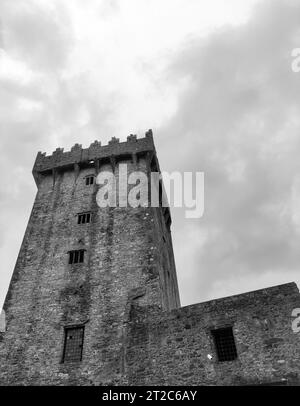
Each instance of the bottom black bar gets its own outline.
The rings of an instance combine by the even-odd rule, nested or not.
[[[207,399],[211,402],[221,396],[222,403],[227,398],[233,404],[235,398],[239,403],[244,399],[257,401],[258,397],[264,395],[268,396],[268,401],[273,399],[287,401],[287,396],[291,395],[290,391],[298,390],[294,387],[247,386],[223,387],[210,386],[212,387],[162,387],[155,386],[139,387],[129,386],[127,387],[0,387],[0,399],[9,399],[10,402],[17,400],[23,402],[33,402],[37,400],[40,404],[44,401],[58,401],[65,398],[69,401],[84,402],[94,402],[89,405],[96,405],[100,402],[111,401],[121,401],[127,404],[135,404],[146,401],[202,401]]]

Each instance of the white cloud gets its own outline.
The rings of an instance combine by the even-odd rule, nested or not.
[[[33,77],[33,73],[31,69],[29,69],[25,63],[20,60],[15,59],[7,54],[4,49],[0,49],[0,81],[15,81],[23,85],[26,85],[30,83]]]
[[[2,260],[0,297],[4,297],[35,192],[31,171],[37,150],[50,152],[58,146],[68,148],[76,142],[86,145],[98,138],[104,143],[113,136],[123,139],[130,133],[141,133],[146,129],[154,127],[159,158],[163,170],[204,170],[206,175],[206,209],[204,218],[192,224],[185,221],[180,211],[174,211],[174,245],[184,305],[232,291],[228,284],[223,288],[216,282],[225,279],[253,280],[260,274],[262,283],[274,284],[282,270],[286,269],[287,280],[294,277],[295,265],[299,260],[296,240],[298,221],[296,209],[298,198],[295,174],[299,169],[298,159],[299,141],[299,78],[290,69],[291,49],[299,47],[299,13],[297,1],[275,0],[163,0],[88,0],[83,2],[79,0],[1,0],[0,99],[1,139],[1,184],[7,187],[0,194],[1,214],[0,252]],[[14,179],[12,187],[7,176],[8,168]]]
[[[183,302],[188,303],[232,293],[233,286],[222,282],[236,280],[234,291],[246,289],[244,281],[261,281],[272,286],[280,280],[293,280],[300,259],[297,241],[298,193],[297,178],[300,164],[298,159],[300,120],[297,112],[300,95],[300,78],[292,72],[288,55],[295,44],[295,33],[299,32],[299,2],[277,1],[264,1],[246,24],[239,27],[226,27],[206,37],[187,44],[170,70],[173,81],[189,75],[189,85],[181,97],[176,115],[164,126],[163,133],[175,150],[184,149],[180,156],[169,157],[169,167],[204,171],[206,180],[206,212],[201,222],[194,223],[193,227],[208,230],[218,229],[220,233],[211,236],[203,245],[202,239],[197,246],[193,241],[192,268],[197,264],[198,277],[194,278],[190,292],[183,293]],[[186,268],[186,261],[179,255],[177,262],[178,270]],[[178,247],[175,242],[175,252]]]

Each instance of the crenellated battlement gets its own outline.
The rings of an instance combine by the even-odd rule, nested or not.
[[[135,154],[137,155],[153,151],[155,152],[152,130],[150,129],[145,133],[145,137],[141,138],[137,138],[137,136],[132,134],[127,137],[127,141],[121,143],[118,138],[114,137],[109,141],[107,145],[101,145],[101,141],[94,141],[89,148],[82,148],[82,144],[75,144],[70,151],[65,152],[63,148],[57,148],[52,154],[47,156],[46,153],[39,152],[34,165],[33,172],[35,179],[38,174],[42,174],[52,170],[54,170],[66,168],[76,164],[86,164],[97,160],[106,159],[112,157],[116,158],[121,156],[125,156]]]

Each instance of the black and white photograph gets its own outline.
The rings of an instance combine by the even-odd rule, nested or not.
[[[72,388],[79,397],[88,386],[100,401],[124,401],[131,404],[146,400],[199,401],[204,387],[246,387],[251,391],[270,386],[300,386],[300,0],[0,0],[0,313],[0,396],[7,388],[57,387]]]

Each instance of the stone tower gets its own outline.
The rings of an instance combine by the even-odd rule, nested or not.
[[[180,307],[177,281],[170,229],[171,221],[169,208],[157,207],[114,207],[100,208],[96,201],[97,190],[96,177],[99,172],[106,170],[111,171],[117,176],[120,163],[127,163],[129,172],[138,170],[147,173],[159,170],[151,129],[139,140],[132,134],[125,143],[113,138],[105,147],[95,141],[87,150],[76,144],[69,153],[58,148],[50,157],[39,152],[33,171],[38,191],[5,302],[6,326],[5,332],[0,334],[0,384],[96,385],[103,384],[127,384],[127,350],[129,345],[127,335],[127,323],[135,304],[159,312],[168,311]]]

